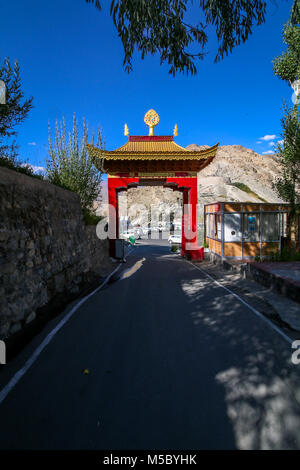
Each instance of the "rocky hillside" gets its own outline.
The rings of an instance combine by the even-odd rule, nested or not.
[[[181,224],[182,210],[182,194],[179,192],[168,188],[148,186],[129,189],[127,193],[121,193],[119,201],[120,201],[120,215],[126,214],[126,203],[127,201],[128,215],[131,220],[144,226],[147,225],[150,219],[162,222],[170,217],[173,219],[176,224]],[[147,210],[144,210],[142,206],[145,206]],[[137,207],[140,203],[141,208]],[[152,218],[150,213],[152,209]],[[166,217],[162,217],[163,214]]]
[[[218,150],[217,154],[213,162],[198,174],[198,201],[200,206],[204,204],[216,201],[220,201],[281,202],[272,188],[272,184],[279,170],[279,163],[274,155],[263,156],[251,150],[238,145],[231,146],[221,146]],[[167,203],[171,204],[170,211],[181,201],[181,194],[175,191],[158,187],[140,187],[135,189],[130,189],[127,193],[121,193],[120,198],[120,209],[126,205],[126,197],[129,209],[134,203],[144,205],[149,209],[152,203],[157,206],[161,206]],[[199,150],[209,147],[192,144],[187,147],[188,150]]]
[[[272,184],[279,170],[279,165],[275,155],[270,155],[264,156],[238,145],[231,146],[221,146],[218,151],[214,161],[198,174],[198,185],[199,203],[207,203],[216,200],[263,202],[280,202],[280,200],[272,188]],[[192,150],[197,150],[205,148],[205,146],[199,146],[192,144],[186,148]]]

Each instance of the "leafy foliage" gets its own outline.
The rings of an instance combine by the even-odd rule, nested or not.
[[[278,143],[277,151],[281,164],[281,175],[277,178],[275,186],[280,197],[291,204],[292,208],[292,218],[295,216],[300,203],[300,119],[298,107],[299,99],[296,99],[294,108],[284,107],[284,115],[282,119],[282,144]],[[274,62],[274,73],[282,79],[292,84],[296,80],[300,80],[300,0],[295,0],[292,9],[291,18],[285,26],[283,35],[284,41],[289,47],[281,56],[276,58]]]
[[[208,41],[207,27],[212,26],[215,31],[219,45],[215,61],[218,61],[231,52],[235,46],[245,42],[252,33],[253,26],[262,24],[265,20],[266,6],[267,2],[262,0],[199,0],[199,12],[198,19],[203,17],[203,21],[196,20],[194,24],[185,22],[185,16],[192,4],[193,0],[112,0],[110,11],[115,26],[124,48],[124,66],[129,73],[132,69],[132,59],[135,48],[141,53],[142,60],[148,54],[159,52],[161,63],[167,62],[170,66],[169,73],[174,76],[176,72],[191,74],[197,74],[197,68],[195,64],[197,59],[201,60],[205,57],[204,48]],[[101,0],[84,0],[88,3],[94,3],[97,9],[101,10]],[[199,53],[189,53],[188,48],[196,44],[200,49]]]
[[[33,105],[32,103],[33,99],[32,97],[24,101],[23,102],[24,94],[21,87],[20,67],[16,60],[12,68],[8,57],[0,67],[0,79],[3,80],[6,86],[6,104],[0,105],[0,138],[14,136],[17,134],[15,126],[23,122],[24,121]]]
[[[89,155],[87,146],[88,134],[88,125],[84,119],[83,126],[83,133],[81,141],[79,139],[78,124],[74,113],[72,133],[67,135],[65,121],[64,117],[60,124],[56,121],[55,141],[52,144],[51,137],[51,131],[49,122],[49,159],[46,160],[47,168],[47,174],[49,181],[79,194],[82,208],[85,213],[91,211],[93,202],[99,197],[100,191],[101,173],[93,166],[93,162]],[[97,141],[96,146],[102,149],[102,133],[98,128]],[[94,133],[93,135],[93,143],[94,141]]]
[[[276,179],[276,188],[279,196],[284,200],[291,204],[294,212],[296,211],[297,207],[300,203],[300,119],[299,112],[293,108],[289,108],[285,106],[284,116],[282,119],[282,133],[283,143],[277,145],[277,154],[280,159],[282,172],[281,176]]]
[[[288,50],[274,60],[273,65],[275,75],[279,76],[281,79],[291,83],[299,79],[300,75],[300,57],[299,53],[300,47],[300,28],[289,24],[284,28],[284,41],[288,46]]]
[[[97,216],[96,214],[89,210],[84,210],[83,212],[84,220],[87,226],[88,225],[97,225],[99,221],[103,220],[103,216]]]
[[[300,79],[300,26],[299,28],[300,20],[300,0],[295,0],[292,10],[291,18],[284,27],[283,38],[283,42],[288,46],[287,50],[282,53],[282,55],[274,59],[273,66],[274,73],[280,78],[290,83]]]
[[[18,147],[15,140],[12,140],[14,141],[10,144],[7,143],[0,146],[0,158],[4,160],[8,159],[11,160],[12,167],[16,165],[18,160]],[[5,166],[7,165],[2,165]]]
[[[295,0],[292,9],[291,18],[291,22],[293,25],[300,24],[300,0]]]
[[[0,68],[0,78],[4,83],[6,87],[6,100],[5,104],[0,104],[0,157],[4,159],[2,163],[11,157],[12,165],[16,165],[17,146],[15,140],[11,144],[7,143],[9,138],[17,135],[15,127],[23,122],[26,118],[33,105],[33,98],[31,97],[28,99],[24,100],[24,92],[22,91],[21,84],[20,68],[18,62],[15,60],[13,67],[10,63],[10,59],[6,58]]]
[[[280,251],[272,252],[268,258],[268,261],[277,262],[287,262],[300,261],[300,254],[299,250],[298,252],[294,249],[286,248],[284,248]]]
[[[28,176],[34,177],[40,179],[45,179],[42,175],[34,173],[34,171],[32,167],[28,164],[22,162],[17,159],[17,155],[14,150],[15,146],[14,142],[10,148],[9,149],[10,153],[11,154],[7,155],[7,151],[5,150],[6,146],[5,145],[4,150],[0,148],[0,167],[5,167],[12,170],[25,174]]]

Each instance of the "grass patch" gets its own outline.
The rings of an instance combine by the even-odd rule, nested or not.
[[[104,218],[101,216],[97,216],[94,212],[86,210],[83,210],[83,215],[85,224],[88,225],[97,225],[99,221],[100,221]]]
[[[263,202],[267,203],[269,201],[267,201],[263,198],[253,191],[246,185],[244,183],[236,182],[235,183],[231,183],[232,186],[236,187],[241,190],[258,199],[262,201]]]
[[[281,250],[281,252],[272,252],[268,258],[268,261],[272,261],[277,262],[275,261],[287,262],[300,261],[300,252],[292,249],[285,248]]]
[[[260,256],[256,256],[255,259],[256,262],[262,262],[266,261],[271,262],[291,262],[300,261],[300,251],[293,250],[288,248],[285,248],[280,251],[275,251],[271,253],[266,257],[264,258],[260,258]]]

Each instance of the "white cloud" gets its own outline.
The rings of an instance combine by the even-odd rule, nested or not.
[[[259,144],[262,144],[262,141],[258,141],[255,143]]]
[[[41,166],[31,165],[32,164],[23,163],[22,167],[23,166],[28,166],[32,169],[34,173],[45,172],[46,170],[46,168]]]
[[[34,172],[34,173],[41,172],[45,172],[46,170],[46,168],[41,166],[30,165],[32,168]]]
[[[275,142],[271,142],[270,141],[269,146],[274,147],[276,145]]]
[[[276,139],[277,136],[275,135],[265,135],[265,136],[260,138],[260,140],[265,141],[272,141],[272,140]]]
[[[281,145],[285,144],[284,143],[284,140],[279,140],[277,143]]]
[[[263,155],[274,154],[274,151],[273,150],[270,150],[263,152]]]
[[[32,146],[36,146],[38,144],[35,142],[28,142],[28,145]]]

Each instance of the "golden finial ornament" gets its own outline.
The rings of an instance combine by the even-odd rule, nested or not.
[[[149,126],[149,136],[154,136],[154,128],[159,122],[159,115],[152,109],[151,109],[145,114],[144,119],[145,124]]]
[[[127,124],[125,124],[124,129],[124,136],[128,136],[129,134],[129,130]]]
[[[173,133],[175,137],[178,136],[178,127],[176,123],[174,129]]]

